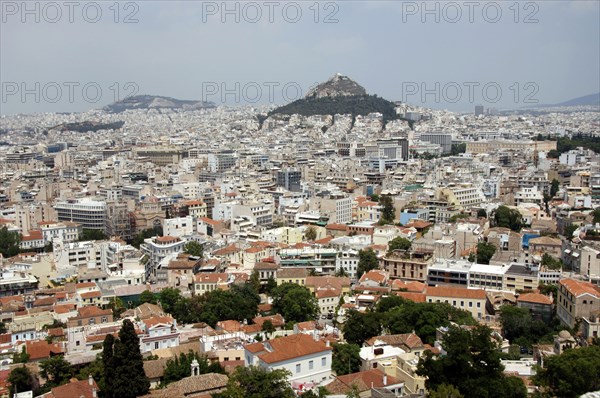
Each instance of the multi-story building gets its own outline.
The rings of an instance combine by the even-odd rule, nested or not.
[[[560,279],[557,300],[557,315],[562,322],[569,327],[574,328],[578,319],[584,318],[589,319],[600,310],[600,288],[588,282],[580,281],[572,279]]]
[[[105,201],[97,201],[89,199],[72,199],[57,203],[53,206],[57,213],[58,221],[65,221],[74,222],[80,224],[84,229],[105,230],[107,206]]]
[[[317,384],[332,378],[331,368],[332,350],[329,344],[321,340],[316,340],[311,336],[303,333],[294,335],[281,337],[260,343],[249,344],[244,346],[246,366],[261,366],[269,370],[278,369],[285,369],[291,373],[287,380],[294,385],[301,383],[312,383]]]
[[[302,190],[301,182],[302,176],[301,171],[288,169],[277,171],[277,175],[276,182],[277,186],[284,187],[286,190],[294,192],[301,192]]]
[[[280,250],[276,257],[277,262],[279,263],[282,269],[295,267],[298,268],[306,268],[313,269],[317,272],[329,274],[334,274],[336,267],[337,250],[331,248],[327,248],[308,246],[300,249],[284,249]]]
[[[151,317],[140,321],[139,326],[143,334],[139,338],[141,354],[154,350],[179,346],[180,340],[180,334],[177,328],[177,323],[174,318],[167,316],[163,316],[161,317]]]
[[[381,264],[386,271],[388,271],[390,278],[396,278],[406,280],[413,280],[423,282],[427,281],[428,271],[428,267],[434,262],[433,253],[426,251],[413,251],[405,253],[398,251],[386,254],[380,261]]]
[[[450,153],[452,145],[452,135],[443,133],[425,133],[420,135],[419,140],[427,142],[441,146],[443,153]]]
[[[447,303],[456,308],[470,312],[474,319],[481,320],[487,315],[488,299],[485,291],[481,289],[471,289],[445,286],[443,287],[427,287],[426,292],[426,301],[430,303]]]
[[[168,236],[164,236],[160,237],[157,237],[145,239],[143,244],[140,247],[141,251],[148,257],[145,260],[146,280],[150,279],[152,277],[156,278],[156,271],[158,266],[165,257],[176,254],[183,251],[186,242],[178,237]]]
[[[48,221],[39,223],[39,225],[46,243],[50,243],[57,239],[66,242],[74,242],[78,240],[82,230],[81,224],[66,221],[64,222],[56,222]]]

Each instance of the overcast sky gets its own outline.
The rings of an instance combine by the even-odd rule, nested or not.
[[[367,92],[387,98],[442,109],[469,111],[479,104],[500,109],[525,106],[525,100],[555,103],[600,91],[600,1],[472,2],[427,2],[425,11],[423,2],[377,1],[297,2],[228,2],[226,14],[222,2],[176,1],[119,2],[118,13],[113,1],[83,2],[71,9],[62,2],[27,2],[29,13],[23,9],[23,3],[1,0],[2,12],[0,39],[0,79],[2,83],[1,114],[62,111],[69,112],[98,108],[132,93],[161,95],[184,99],[206,99],[218,103],[282,103],[297,98],[314,84],[325,80],[337,72],[347,75],[365,87]]]

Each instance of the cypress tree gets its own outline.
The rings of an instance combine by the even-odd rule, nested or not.
[[[105,338],[103,345],[103,350],[102,359],[104,371],[103,373],[105,390],[103,392],[103,396],[106,398],[114,398],[113,390],[114,372],[115,372],[113,356],[113,348],[115,339],[112,334],[108,334]]]

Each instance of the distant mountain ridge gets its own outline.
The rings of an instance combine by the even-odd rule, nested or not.
[[[146,109],[173,109],[190,110],[210,108],[214,108],[215,106],[214,102],[209,102],[193,100],[180,100],[169,97],[148,95],[139,95],[129,97],[106,106],[102,110],[113,113],[120,113],[127,110]]]
[[[345,114],[350,114],[354,117],[361,115],[365,116],[371,113],[381,113],[386,121],[400,118],[395,111],[396,105],[392,102],[374,95],[369,95],[364,88],[348,77],[338,73],[328,80],[318,85],[309,91],[304,98],[295,101],[277,108],[270,112],[267,116],[278,115],[288,115],[297,114],[305,116]]]
[[[555,106],[600,106],[600,92],[598,93],[592,94],[576,98],[554,105]]]

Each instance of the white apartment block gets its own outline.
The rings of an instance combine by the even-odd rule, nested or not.
[[[77,223],[82,225],[82,228],[89,229],[104,230],[105,226],[106,210],[106,202],[102,201],[97,201],[89,199],[81,199],[77,200],[70,200],[59,202],[54,205],[57,215],[59,221],[68,221]]]
[[[180,217],[168,219],[163,219],[163,234],[166,236],[180,237],[192,235],[195,231],[195,224],[193,216],[187,216],[185,217]]]

